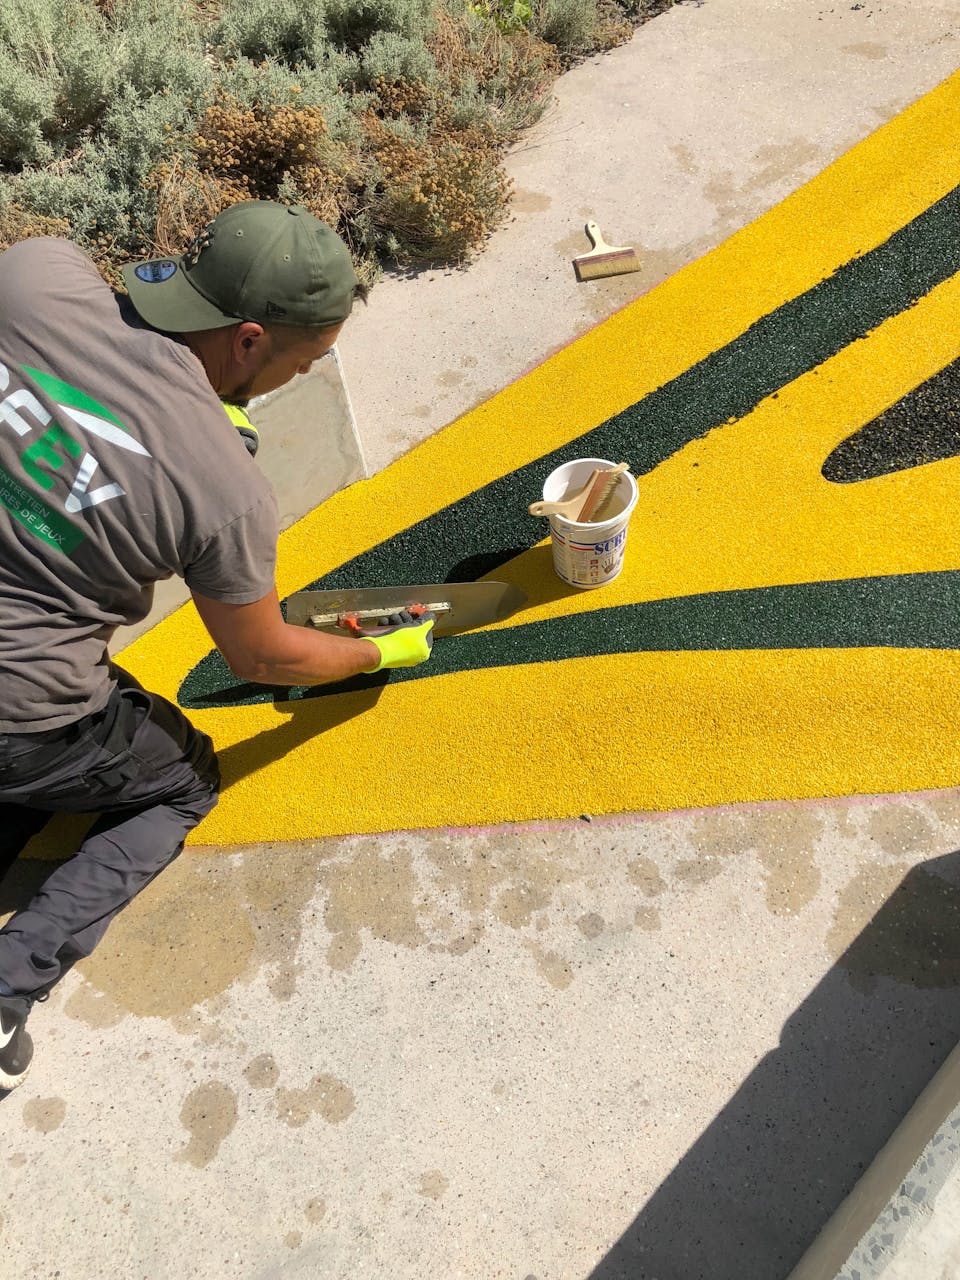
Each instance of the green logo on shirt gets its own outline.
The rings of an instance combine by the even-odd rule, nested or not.
[[[84,392],[43,371],[25,365],[21,368],[54,403],[57,411],[55,418],[28,388],[13,391],[0,402],[0,422],[6,423],[18,436],[32,438],[19,457],[26,476],[44,491],[54,489],[55,473],[68,466],[75,469],[69,493],[63,501],[63,511],[70,516],[124,495],[124,489],[114,481],[91,489],[91,483],[101,464],[84,446],[82,435],[94,435],[117,447],[145,457],[151,456],[112,412]],[[22,525],[48,545],[61,548],[69,555],[87,535],[21,484],[5,470],[0,467],[0,502]],[[0,391],[6,391],[10,379],[9,370],[0,363]],[[80,428],[81,440],[71,433],[70,427]]]

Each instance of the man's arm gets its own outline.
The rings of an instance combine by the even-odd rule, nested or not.
[[[244,605],[226,604],[192,592],[194,603],[203,622],[233,674],[242,680],[268,685],[305,686],[334,682],[377,669],[381,659],[381,650],[371,640],[331,634],[286,624],[281,613],[277,594],[274,590],[258,601]]]

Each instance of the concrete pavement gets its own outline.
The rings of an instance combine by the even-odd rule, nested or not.
[[[2,1228],[7,1257],[20,1273],[167,1277],[386,1276],[721,1278],[787,1276],[958,1040],[956,949],[942,948],[957,924],[959,796],[938,792],[842,801],[762,804],[705,810],[190,850],[117,922],[97,955],[74,971],[34,1017],[40,1053],[28,1083],[4,1102],[8,1143]],[[472,269],[381,284],[341,344],[365,455],[375,470],[765,209],[955,69],[958,6],[709,3],[679,6],[641,30],[630,45],[571,72],[558,87],[558,104],[510,160],[518,185],[517,215]],[[577,287],[569,265],[589,215],[616,241],[641,246],[647,266],[637,275]],[[40,870],[28,860],[3,884],[4,909]]]

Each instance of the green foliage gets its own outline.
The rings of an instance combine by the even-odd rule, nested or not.
[[[85,6],[78,0],[67,0],[63,3],[56,3],[52,0],[15,0],[0,6],[0,47],[13,56],[26,74],[48,77],[57,75],[58,62],[57,51],[77,29],[99,20],[96,10],[91,6]]]
[[[418,36],[404,36],[397,33],[381,31],[375,34],[363,48],[361,56],[362,81],[368,86],[382,80],[392,83],[397,81],[420,82],[429,85],[436,80],[436,65],[422,38]]]
[[[32,73],[19,65],[14,54],[0,46],[0,162],[7,167],[16,168],[26,164],[43,164],[52,157],[52,149],[44,136],[44,127],[50,125],[52,112],[48,87],[38,73]]]
[[[673,0],[0,0],[0,247],[28,234],[66,234],[87,249],[114,283],[119,262],[155,252],[175,253],[212,214],[241,198],[274,198],[305,204],[340,230],[355,254],[360,275],[369,282],[386,257],[401,263],[458,262],[475,253],[506,212],[510,192],[503,168],[504,149],[540,116],[561,65],[629,36],[633,24],[669,6]]]
[[[292,68],[305,61],[315,62],[322,59],[324,48],[329,42],[323,4],[305,3],[300,0],[228,0],[211,35],[212,40],[229,56],[241,55],[255,62],[268,59],[283,63]]]
[[[535,6],[530,28],[544,40],[552,45],[565,57],[575,56],[590,49],[592,35],[599,23],[597,0],[535,0]]]
[[[334,45],[343,49],[358,52],[379,32],[391,32],[404,37],[426,37],[433,28],[434,0],[326,0],[325,19],[329,38]]]
[[[359,84],[361,74],[359,57],[333,51],[316,67],[303,63],[293,70],[283,62],[272,59],[255,62],[242,56],[222,67],[217,80],[217,96],[250,108],[278,107],[295,101],[302,106],[319,106],[323,112],[331,138],[355,143],[359,133],[358,113],[368,105],[371,96],[355,90],[348,92],[343,87]]]
[[[148,177],[170,148],[170,138],[184,128],[185,105],[172,95],[140,99],[132,88],[124,86],[102,118],[96,141],[84,139],[65,164],[23,170],[13,187],[17,201],[42,216],[68,221],[78,242],[91,251],[109,249],[121,255],[136,253],[149,239],[155,207],[145,186]]]
[[[104,45],[103,32],[90,25],[78,27],[69,40],[62,44],[58,59],[59,84],[57,96],[53,105],[58,132],[69,134],[78,132],[96,121],[118,85],[120,78],[120,71],[116,59]]]
[[[163,93],[195,102],[209,90],[213,74],[206,58],[199,26],[185,18],[184,6],[177,0],[126,0],[114,10],[113,47],[119,63],[120,81],[141,96]]]
[[[481,19],[492,22],[502,33],[511,33],[525,28],[529,25],[532,14],[531,5],[524,0],[474,0],[466,6],[470,12]]]

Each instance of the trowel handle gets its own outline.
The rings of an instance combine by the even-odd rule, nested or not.
[[[362,637],[365,627],[369,628],[372,620],[387,617],[392,613],[407,612],[413,619],[418,619],[428,612],[445,611],[449,609],[449,604],[444,603],[437,605],[415,604],[405,605],[398,609],[388,611],[382,610],[365,610],[341,613],[336,617],[337,625],[357,637]]]

